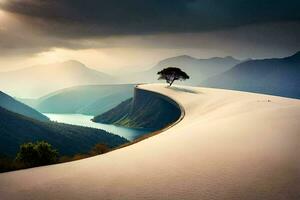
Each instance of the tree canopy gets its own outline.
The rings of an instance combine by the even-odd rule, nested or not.
[[[182,81],[190,78],[186,73],[179,68],[173,67],[169,67],[162,70],[157,73],[159,76],[158,80],[166,80],[167,83],[171,86],[175,80],[179,80]]]

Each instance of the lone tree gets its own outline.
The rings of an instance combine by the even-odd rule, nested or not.
[[[166,80],[167,84],[168,82],[169,86],[171,86],[175,80],[181,80],[179,81],[185,80],[191,78],[188,75],[179,68],[173,67],[168,67],[157,73],[159,76],[158,80]]]

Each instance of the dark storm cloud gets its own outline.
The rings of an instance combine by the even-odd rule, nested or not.
[[[10,55],[31,55],[49,50],[53,48],[80,49],[124,47],[142,47],[174,49],[203,48],[226,52],[233,55],[240,55],[241,51],[245,57],[249,54],[255,56],[268,56],[272,54],[277,55],[298,50],[300,46],[299,36],[300,30],[300,0],[0,0],[0,58]]]
[[[35,23],[46,31],[60,36],[75,37],[95,36],[99,35],[122,34],[149,34],[165,32],[167,33],[190,32],[200,32],[210,30],[217,30],[249,24],[282,21],[300,21],[300,0],[197,0],[88,0],[8,0],[2,7],[7,11],[39,19]]]

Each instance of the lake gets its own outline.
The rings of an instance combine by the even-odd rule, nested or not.
[[[144,130],[121,127],[113,125],[106,124],[96,123],[90,120],[94,117],[93,116],[78,114],[60,114],[46,113],[42,113],[45,115],[52,121],[60,122],[62,123],[76,125],[87,127],[95,128],[104,130],[113,134],[121,136],[131,141],[141,136],[151,132],[151,130]]]

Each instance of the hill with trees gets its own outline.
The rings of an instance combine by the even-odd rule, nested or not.
[[[47,121],[50,120],[46,116],[42,114],[30,107],[18,101],[6,94],[0,91],[0,107],[4,108],[11,111],[37,120],[43,121]]]
[[[14,156],[18,150],[20,145],[27,142],[45,141],[53,145],[54,148],[59,150],[62,155],[71,155],[88,152],[95,144],[100,143],[107,145],[109,147],[113,148],[128,142],[126,139],[116,135],[111,134],[103,130],[83,127],[52,122],[43,122],[12,112],[0,107],[0,152],[5,155],[10,156]]]

